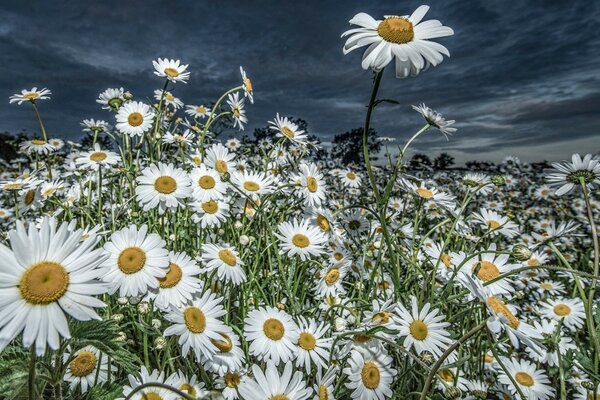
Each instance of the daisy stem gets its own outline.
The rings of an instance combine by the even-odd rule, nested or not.
[[[457,348],[464,342],[473,336],[486,327],[486,322],[484,321],[466,333],[449,347],[441,356],[432,367],[426,379],[425,383],[421,392],[420,400],[425,400],[429,391],[430,386],[436,373],[448,356]]]
[[[30,361],[28,379],[28,392],[29,400],[37,400],[36,387],[35,383],[36,375],[36,362],[37,360],[33,344],[30,349]]]
[[[12,192],[14,193],[13,194],[15,207],[15,215],[17,221],[19,218],[19,203],[18,194],[16,190]]]
[[[43,123],[37,106],[35,102],[31,101],[33,102],[31,102],[40,126],[44,140],[46,143],[48,141],[47,136],[47,134]]]
[[[376,72],[374,79],[373,87],[371,96],[366,115],[363,131],[363,154],[367,171],[371,185],[373,189],[376,202],[379,203],[380,194],[376,182],[372,168],[369,153],[368,139],[372,112],[375,106],[377,95],[384,70]]]
[[[231,93],[243,89],[243,85],[241,85],[233,88],[225,92],[217,101],[214,105],[206,124],[204,125],[202,134],[202,138],[204,138],[213,119],[215,119],[214,114],[218,108],[225,97]],[[200,150],[201,141],[199,141],[199,148]]]
[[[491,348],[492,354],[493,352],[494,359],[500,366],[515,388],[522,400],[526,400],[527,398],[522,391],[519,385],[515,380],[511,373],[508,370],[502,361],[497,352],[494,346],[495,342],[492,335],[488,329],[487,333],[491,344],[492,344]]]
[[[562,363],[562,359],[560,349],[561,335],[561,331],[563,320],[561,319],[557,326],[554,336],[554,340],[556,347],[557,361],[559,369],[560,385],[560,395],[561,400],[566,400],[566,395],[567,395],[565,383],[565,378],[564,369]]]
[[[409,146],[416,138],[429,129],[432,125],[428,124],[426,124],[426,125],[412,136],[405,145],[402,149],[400,155],[402,159],[403,159]]]

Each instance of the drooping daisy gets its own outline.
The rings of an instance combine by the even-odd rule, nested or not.
[[[317,166],[313,163],[309,164],[303,163],[299,165],[300,173],[297,178],[298,181],[301,188],[299,191],[304,198],[307,205],[311,207],[314,206],[318,207],[325,201],[327,189],[325,183],[323,174],[319,171]]]
[[[564,298],[562,299],[549,299],[546,303],[542,303],[543,308],[542,313],[543,316],[552,320],[558,321],[562,321],[564,325],[572,331],[576,330],[584,325],[585,315],[584,305],[581,299],[576,298],[570,299]]]
[[[481,255],[479,260],[472,258],[461,266],[459,274],[474,274],[483,283],[490,281],[498,277],[502,274],[519,267],[520,265],[509,263],[509,254],[495,254],[496,248],[496,244],[491,244],[487,252]],[[486,285],[486,291],[492,295],[509,295],[515,290],[509,279],[501,279]]]
[[[110,167],[115,165],[120,162],[121,158],[118,154],[107,150],[102,150],[99,143],[96,143],[93,151],[83,152],[80,155],[75,161],[76,165],[81,166],[87,169],[91,169],[97,171],[101,167]]]
[[[189,179],[187,173],[183,170],[175,167],[171,164],[158,163],[145,168],[141,171],[141,175],[136,178],[138,185],[136,188],[136,197],[141,207],[142,205],[145,212],[153,208],[158,208],[159,214],[163,214],[167,209],[175,209],[180,205],[184,205],[184,199],[190,196],[192,192]]]
[[[546,178],[550,186],[558,187],[554,195],[560,196],[564,195],[583,183],[587,188],[589,192],[600,185],[600,161],[596,159],[590,154],[585,155],[583,160],[579,154],[574,154],[570,163],[566,161],[551,164],[555,170],[550,173]]]
[[[167,106],[171,106],[176,110],[177,110],[182,107],[183,107],[184,103],[178,98],[173,95],[170,91],[163,91],[158,89],[154,91],[154,96],[156,100],[161,101],[161,98]]]
[[[249,99],[251,103],[254,103],[253,92],[253,86],[251,81],[248,77],[245,70],[240,65],[240,72],[242,79],[243,88],[245,97]]]
[[[175,144],[181,147],[185,148],[185,146],[191,146],[195,137],[195,133],[189,129],[187,129],[182,132],[166,132],[161,140],[165,143],[171,144]]]
[[[234,123],[234,127],[238,127],[240,130],[244,130],[244,126],[248,121],[245,110],[244,105],[245,100],[239,98],[239,92],[233,93],[228,95],[227,103],[230,107],[232,116]]]
[[[384,69],[395,57],[396,63],[396,78],[403,78],[418,75],[420,71],[426,69],[431,65],[436,66],[443,61],[443,55],[449,56],[448,49],[430,39],[453,35],[453,30],[436,20],[421,21],[429,9],[429,6],[420,6],[409,16],[387,16],[382,20],[376,20],[367,14],[361,13],[354,16],[349,22],[360,27],[345,31],[342,37],[349,36],[343,48],[344,54],[364,46],[369,46],[363,55],[362,68],[378,71]]]
[[[64,377],[65,381],[70,383],[70,390],[73,391],[78,387],[82,393],[86,393],[88,389],[92,387],[96,384],[106,382],[108,378],[108,356],[102,353],[93,346],[89,345],[74,352],[72,356],[68,353],[63,354],[63,362],[69,361]]]
[[[97,103],[102,104],[102,108],[108,110],[118,110],[125,101],[124,89],[122,88],[109,88],[101,93],[96,101]]]
[[[179,308],[192,299],[194,294],[198,292],[202,289],[202,283],[197,277],[200,271],[199,267],[190,256],[183,252],[177,253],[171,251],[169,254],[169,264],[167,273],[164,277],[158,278],[159,284],[158,292],[149,292],[149,298],[154,300],[154,305],[163,311],[167,311],[171,308]]]
[[[37,90],[37,87],[34,87],[30,90],[23,89],[20,94],[15,94],[10,97],[9,102],[11,104],[17,102],[18,106],[19,105],[26,101],[34,102],[38,100],[42,100],[49,99],[49,95],[52,94],[50,90],[44,88],[40,90]]]
[[[321,371],[317,371],[316,381],[313,387],[315,394],[312,400],[335,400],[334,391],[335,387],[334,382],[337,375],[338,369],[337,367],[330,367],[323,375]]]
[[[187,104],[185,113],[195,118],[198,118],[203,119],[211,116],[212,115],[211,110],[210,108],[203,105],[188,105]]]
[[[397,371],[391,367],[393,358],[379,351],[373,351],[363,348],[357,348],[351,352],[347,367],[342,370],[348,377],[348,382],[345,383],[346,387],[352,390],[351,399],[366,400],[381,400],[387,397],[391,397],[393,393],[391,386]]]
[[[235,170],[235,165],[234,161],[235,155],[229,152],[227,148],[220,143],[216,143],[206,150],[205,164],[209,167],[214,169],[221,174],[230,173]]]
[[[287,363],[281,376],[279,374],[276,367],[277,365],[272,362],[268,362],[264,373],[257,364],[252,365],[253,379],[244,380],[239,387],[240,394],[244,400],[304,400],[309,398],[311,394],[311,389],[306,387],[306,382],[303,381],[303,375],[300,371],[296,371],[292,376],[293,367],[291,363]]]
[[[237,189],[241,191],[247,196],[254,200],[258,199],[263,195],[271,193],[275,190],[273,177],[263,172],[255,172],[245,171],[239,172],[235,171],[231,176],[231,182]]]
[[[104,246],[104,250],[109,256],[103,265],[104,271],[103,280],[112,284],[111,294],[119,290],[119,297],[145,295],[149,289],[159,289],[159,278],[164,278],[169,270],[169,253],[165,248],[165,243],[157,233],[147,234],[148,226],[143,224],[139,229],[134,225],[111,234],[110,240]]]
[[[304,130],[299,129],[298,125],[294,123],[287,117],[280,117],[278,113],[273,121],[269,121],[270,129],[275,131],[277,137],[285,138],[289,140],[294,143],[301,144],[306,144],[307,136]]]
[[[303,366],[309,376],[311,373],[311,365],[314,363],[319,371],[327,367],[327,361],[329,360],[333,339],[332,337],[325,337],[325,335],[330,329],[329,324],[321,321],[319,325],[316,320],[312,319],[307,320],[303,317],[300,317],[299,324],[298,349],[296,364],[299,368]]]
[[[212,371],[220,375],[226,375],[228,371],[237,371],[241,369],[245,361],[245,354],[241,347],[240,338],[234,333],[230,331],[226,332],[220,332],[221,338],[218,340],[211,340],[211,343],[218,349],[213,355],[211,360],[207,359],[205,360],[204,365],[205,369]]]
[[[155,113],[150,106],[141,102],[132,101],[126,103],[120,107],[116,115],[116,127],[119,131],[132,137],[135,136],[143,136],[143,134],[151,128]]]
[[[435,128],[439,130],[446,138],[456,132],[457,129],[451,126],[455,123],[455,120],[446,120],[442,115],[428,107],[424,104],[417,106],[411,106],[415,111],[419,112],[430,126]]]
[[[542,370],[536,368],[536,365],[524,359],[519,360],[504,358],[503,361],[508,373],[512,376],[511,380],[502,369],[499,375],[499,381],[509,387],[513,396],[517,396],[518,392],[513,383],[512,380],[516,382],[522,392],[528,400],[545,400],[554,398],[555,391],[546,373]]]
[[[160,77],[166,77],[170,81],[175,83],[180,82],[187,83],[190,76],[190,72],[186,71],[189,65],[187,64],[184,65],[178,60],[163,58],[165,59],[158,58],[158,61],[153,61],[153,65],[155,69],[154,74]]]
[[[164,317],[174,324],[166,329],[164,335],[167,336],[175,335],[179,336],[179,343],[182,347],[182,354],[185,358],[191,348],[194,352],[197,360],[201,362],[203,357],[211,359],[213,354],[217,352],[218,348],[212,342],[222,340],[221,332],[230,333],[230,329],[219,319],[226,313],[222,305],[222,298],[208,290],[202,294],[202,296],[194,300],[188,305],[173,310]]]
[[[111,128],[110,124],[103,120],[85,119],[79,124],[83,127],[82,131],[87,132],[97,133],[107,131],[109,131]]]
[[[327,238],[316,226],[310,226],[307,220],[298,221],[296,220],[279,224],[278,231],[273,233],[280,241],[280,250],[282,254],[287,254],[292,257],[298,255],[301,260],[305,260],[312,256],[318,257],[324,252],[323,245],[327,242]]]
[[[190,173],[190,177],[194,198],[200,202],[204,202],[213,199],[222,199],[227,190],[227,184],[221,180],[220,174],[217,170],[210,168],[203,164],[198,167],[193,169]]]
[[[244,262],[240,259],[239,254],[234,248],[227,244],[218,245],[207,243],[202,246],[202,261],[205,266],[201,272],[204,273],[209,273],[215,270],[217,271],[217,275],[220,280],[238,285],[246,281],[246,275],[243,269]]]
[[[298,351],[297,346],[299,335],[299,328],[288,313],[273,307],[260,307],[260,308],[250,311],[244,321],[244,326],[245,338],[250,343],[249,352],[260,360],[271,361],[277,366],[282,362],[291,365],[288,361],[293,360]]]
[[[55,219],[46,217],[42,219],[38,230],[32,222],[27,230],[21,221],[16,221],[16,229],[8,232],[11,248],[0,244],[0,260],[2,260],[2,271],[0,278],[0,352],[23,331],[22,343],[24,347],[35,346],[35,350],[38,355],[44,354],[47,345],[55,351],[59,346],[59,337],[70,338],[69,328],[65,313],[77,320],[85,321],[93,319],[101,319],[93,308],[105,307],[104,303],[93,296],[106,293],[106,287],[99,279],[103,272],[99,267],[105,259],[101,249],[94,249],[99,239],[93,233],[86,239],[82,241],[83,229],[75,230],[65,222],[58,227]]]
[[[22,142],[19,146],[20,151],[25,153],[29,155],[34,154],[46,155],[52,153],[57,149],[51,144],[43,139],[32,139],[30,140],[26,140]]]

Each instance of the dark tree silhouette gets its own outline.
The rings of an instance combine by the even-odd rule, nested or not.
[[[439,170],[443,170],[447,169],[453,165],[454,165],[454,157],[446,153],[442,153],[433,161],[434,168]]]
[[[332,144],[331,154],[333,158],[339,159],[344,164],[354,163],[359,164],[364,164],[363,149],[363,128],[357,128],[350,131],[340,134],[335,135]],[[369,151],[372,160],[377,160],[376,154],[381,150],[381,144],[377,133],[374,129],[370,129],[369,132],[368,143]]]
[[[414,155],[413,156],[409,163],[410,168],[420,170],[420,169],[424,169],[431,168],[432,164],[432,163],[430,159],[427,155],[418,153]]]

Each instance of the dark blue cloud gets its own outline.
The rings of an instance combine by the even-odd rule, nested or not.
[[[0,130],[36,132],[37,126],[30,107],[9,105],[7,97],[25,87],[47,87],[53,90],[52,101],[42,103],[42,111],[51,134],[76,139],[80,134],[79,121],[88,117],[112,120],[112,115],[98,108],[95,99],[104,88],[124,86],[139,98],[148,98],[163,82],[152,74],[152,60],[158,57],[178,58],[189,64],[192,74],[189,85],[176,85],[175,94],[187,103],[206,103],[216,98],[223,90],[238,83],[238,66],[243,64],[253,79],[257,101],[249,109],[250,129],[264,125],[278,113],[306,118],[311,130],[327,142],[333,135],[361,125],[370,90],[370,73],[360,68],[360,51],[343,57],[341,33],[348,28],[348,20],[360,10],[377,17],[388,14],[408,14],[421,3],[416,1],[226,1],[155,1],[49,2],[37,1],[0,3],[0,81],[5,102],[0,102]],[[427,18],[436,18],[455,29],[455,36],[441,40],[453,56],[416,79],[396,80],[391,73],[385,74],[381,96],[400,100],[399,106],[383,106],[376,111],[374,126],[382,135],[405,139],[423,123],[409,105],[423,102],[456,121],[459,132],[447,142],[434,131],[417,143],[417,151],[449,151],[458,158],[498,159],[512,153],[529,160],[566,158],[572,153],[599,150],[600,106],[600,79],[597,73],[600,64],[599,3],[586,1],[471,1],[450,0],[432,2]]]

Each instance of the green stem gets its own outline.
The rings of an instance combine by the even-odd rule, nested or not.
[[[366,115],[363,131],[363,156],[364,158],[368,176],[373,189],[376,202],[379,203],[379,198],[380,194],[375,179],[369,155],[369,150],[368,139],[372,112],[375,106],[376,99],[383,73],[383,70],[376,72],[374,80],[372,92]]]
[[[36,387],[35,383],[36,375],[36,362],[37,360],[35,352],[35,348],[32,344],[30,351],[30,360],[28,380],[28,394],[29,400],[36,400],[37,398]]]

